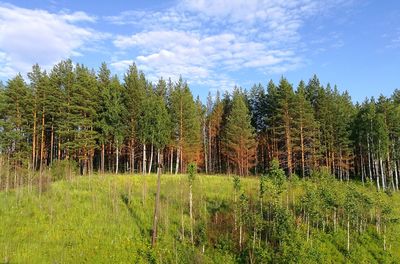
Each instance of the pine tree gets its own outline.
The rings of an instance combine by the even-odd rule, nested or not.
[[[78,160],[81,165],[81,174],[92,173],[92,165],[94,150],[97,138],[97,133],[94,129],[97,116],[97,111],[96,113],[98,99],[96,99],[97,93],[97,84],[95,74],[83,65],[77,64],[74,71],[75,80],[69,95],[70,101],[67,110],[69,112],[67,123],[71,126],[67,129],[70,129],[71,140],[65,144],[72,153],[74,157]]]
[[[156,146],[157,149],[159,146],[164,147],[168,141],[170,132],[169,129],[170,124],[169,120],[169,116],[167,115],[165,102],[163,97],[159,95],[153,92],[155,91],[149,90],[145,100],[143,101],[143,105],[138,121],[138,137],[140,142],[144,145],[149,144],[153,147]]]
[[[146,128],[150,133],[149,137],[152,142],[157,149],[157,187],[155,207],[154,213],[152,233],[152,246],[154,246],[156,242],[157,236],[157,227],[159,215],[160,205],[160,196],[162,164],[163,160],[162,153],[164,148],[168,143],[170,139],[171,122],[169,114],[166,107],[165,100],[162,94],[156,92],[156,93],[153,97],[151,102],[149,102],[149,113],[146,113],[146,118],[142,119],[147,125],[151,124],[151,128]],[[163,85],[163,80],[159,80],[159,85]]]
[[[109,122],[109,118],[108,109],[110,102],[111,97],[110,90],[110,75],[111,73],[106,64],[103,62],[98,72],[97,78],[98,94],[98,100],[99,98],[98,107],[98,112],[96,126],[99,136],[99,144],[101,145],[100,162],[100,172],[103,173],[105,172],[105,146],[109,139],[110,135],[110,131],[112,128]]]
[[[40,159],[39,161],[40,173],[42,173],[43,167],[43,163],[46,141],[45,143],[45,138],[47,115],[48,108],[47,103],[48,102],[47,97],[49,84],[49,80],[47,74],[43,72],[38,64],[35,64],[32,68],[32,72],[28,72],[28,77],[30,81],[30,85],[32,97],[32,139],[32,169],[35,170],[36,169],[38,145],[37,143],[40,141]]]
[[[267,150],[267,123],[265,119],[267,115],[267,98],[264,89],[261,84],[257,84],[259,85],[254,85],[250,91],[249,98],[249,105],[250,111],[252,118],[252,125],[255,129],[257,137],[257,153],[256,157],[257,161],[257,167],[261,172],[265,172],[267,168],[268,163]]]
[[[285,165],[288,175],[291,176],[293,169],[293,130],[294,124],[293,120],[294,116],[294,94],[292,86],[285,78],[282,78],[279,85],[277,89],[277,111],[276,115],[277,121],[276,126],[277,133],[281,136],[282,140],[280,143],[282,150],[283,155],[281,157]]]
[[[277,119],[277,111],[278,107],[277,102],[278,102],[277,97],[277,88],[271,79],[267,85],[266,104],[266,113],[264,118],[266,124],[267,134],[268,140],[267,138],[268,160],[268,167],[270,162],[274,158],[278,158],[278,139],[277,126],[278,128]]]
[[[72,148],[74,137],[74,115],[71,110],[72,106],[73,87],[75,80],[75,76],[72,62],[71,60],[62,61],[54,66],[51,75],[51,82],[54,87],[60,91],[59,96],[59,102],[60,104],[57,122],[58,132],[58,160],[65,159],[69,160],[71,156]]]
[[[322,88],[319,80],[316,74],[314,74],[312,78],[309,81],[306,87],[305,88],[305,94],[306,98],[311,104],[314,109],[317,109],[318,103],[317,103],[319,95],[320,95],[321,89]]]
[[[236,171],[240,176],[247,175],[249,169],[254,165],[255,145],[254,129],[251,125],[251,118],[242,93],[237,89],[233,92],[232,105],[229,115],[227,118],[227,123],[224,131],[225,137],[225,143],[226,147],[229,151],[227,152],[228,158],[236,165]]]
[[[137,124],[140,113],[146,93],[146,82],[145,77],[143,73],[139,73],[135,64],[130,65],[128,70],[124,77],[124,86],[123,99],[126,111],[124,117],[124,123],[127,124],[127,133],[129,142],[130,150],[130,168],[133,173],[135,166],[135,148],[137,133]],[[144,161],[142,166],[145,171],[145,160],[146,158],[144,154],[143,159]],[[145,146],[144,147],[143,151],[145,154]]]
[[[107,123],[109,127],[109,133],[114,143],[116,150],[115,173],[119,173],[119,159],[121,148],[124,138],[124,134],[126,130],[126,126],[123,122],[123,115],[126,111],[123,102],[122,93],[123,89],[119,81],[117,76],[113,76],[110,82],[109,99],[110,100],[106,101],[107,106],[106,117]]]
[[[8,81],[3,96],[2,109],[2,124],[1,131],[2,149],[1,153],[6,155],[6,165],[5,169],[6,173],[5,187],[6,193],[11,185],[15,188],[22,184],[24,179],[17,171],[28,167],[27,164],[31,159],[31,142],[30,144],[31,127],[30,120],[32,116],[31,91],[28,87],[20,74]],[[11,183],[10,172],[11,167],[12,168],[14,177]],[[39,186],[39,190],[41,194],[41,179],[40,177]]]
[[[209,135],[209,156],[210,166],[209,170],[212,172],[217,172],[215,171],[221,172],[221,154],[222,148],[221,150],[222,134],[222,125],[224,110],[224,106],[222,101],[221,101],[219,92],[217,92],[215,100],[213,106],[208,106],[212,109],[209,115],[209,129],[208,127]]]
[[[316,156],[317,138],[316,133],[317,125],[314,117],[314,113],[312,107],[310,103],[306,98],[306,92],[305,85],[303,81],[301,81],[297,89],[295,96],[295,100],[294,127],[293,131],[294,133],[294,146],[293,150],[299,165],[299,169],[303,177],[313,169],[315,165]]]
[[[5,124],[3,132],[7,143],[6,148],[7,153],[10,154],[14,162],[14,167],[21,166],[23,161],[30,155],[30,145],[28,145],[28,132],[30,129],[29,120],[31,116],[30,101],[31,94],[27,85],[19,73],[16,77],[8,81],[4,95],[7,108],[5,111]]]
[[[183,161],[191,162],[195,160],[198,155],[201,146],[200,121],[198,117],[196,105],[188,85],[180,78],[171,92],[169,100],[169,107],[171,116],[171,120],[174,120],[173,125],[173,135],[175,139],[177,151],[176,166],[175,173],[178,173],[180,167],[183,170],[184,166]]]
[[[48,119],[47,123],[51,130],[50,135],[50,163],[52,163],[53,159],[57,159],[59,162],[62,158],[62,150],[61,146],[62,140],[61,134],[62,128],[64,124],[65,106],[65,97],[64,90],[70,82],[69,78],[72,77],[68,74],[64,74],[67,63],[61,62],[54,66],[49,75],[49,83],[48,92],[45,100],[46,104],[45,108],[48,109],[47,113]]]

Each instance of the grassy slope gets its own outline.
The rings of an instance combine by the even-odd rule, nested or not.
[[[154,204],[154,196],[156,176],[148,176],[144,182],[141,176],[108,176],[78,177],[71,181],[56,182],[40,197],[34,192],[28,193],[26,189],[0,194],[0,262],[21,263],[133,263],[163,262],[190,263],[194,259],[201,259],[203,263],[230,263],[235,261],[235,257],[230,251],[208,247],[204,256],[199,257],[200,248],[191,254],[187,253],[190,248],[184,243],[180,243],[181,213],[183,209],[187,233],[189,220],[186,207],[181,207],[182,201],[187,202],[187,178],[183,176],[175,176],[163,175],[161,202],[162,202],[159,239],[157,250],[150,250],[149,241]],[[195,209],[198,215],[204,209],[205,201],[231,201],[233,193],[232,178],[220,176],[201,176],[197,177],[194,189]],[[329,235],[316,233],[311,250],[317,246],[333,254],[332,259],[341,262],[347,261],[343,253],[345,245],[344,234],[333,237]],[[365,261],[370,262],[376,256],[368,256],[374,247],[379,247],[380,240],[371,243],[371,237],[366,237],[354,246],[356,251],[367,253]],[[400,260],[399,243],[396,238],[400,237],[400,225],[396,225],[390,243],[390,254],[393,261]],[[243,189],[248,193],[257,193],[258,181],[252,178],[242,180]],[[400,216],[400,195],[395,195],[391,198],[395,205],[396,215]],[[297,197],[302,190],[299,186],[295,193]]]

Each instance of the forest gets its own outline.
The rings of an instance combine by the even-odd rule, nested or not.
[[[175,174],[185,172],[189,163],[195,162],[199,170],[207,174],[217,174],[257,175],[267,172],[272,160],[276,159],[289,177],[295,174],[303,178],[308,176],[316,169],[325,167],[340,180],[358,179],[364,183],[373,182],[378,190],[399,190],[400,108],[400,91],[396,90],[391,97],[368,98],[362,103],[353,103],[348,92],[340,92],[336,86],[321,85],[317,76],[313,76],[307,83],[302,81],[295,87],[284,77],[276,84],[270,80],[265,88],[262,84],[256,84],[248,91],[236,86],[232,92],[210,94],[205,103],[193,96],[187,83],[180,78],[177,82],[161,79],[156,83],[151,83],[135,65],[131,65],[121,81],[117,76],[113,76],[105,63],[96,71],[79,64],[74,65],[70,59],[59,63],[48,73],[42,70],[39,65],[34,65],[28,76],[28,84],[24,76],[18,75],[0,88],[0,142],[2,166],[7,166],[18,174],[41,172],[52,165],[65,161],[76,163],[82,176],[96,172],[135,173],[150,173],[156,171],[157,156],[162,156],[163,171]],[[19,183],[3,179],[2,189]]]
[[[400,209],[399,183],[400,163],[400,90],[395,90],[390,97],[367,98],[361,103],[353,102],[348,92],[342,92],[334,85],[321,83],[316,75],[295,85],[283,77],[276,83],[256,84],[249,89],[234,87],[232,91],[210,93],[205,103],[193,96],[188,84],[182,77],[177,81],[161,78],[154,84],[133,63],[121,79],[112,73],[105,62],[96,70],[66,59],[58,63],[48,73],[36,64],[26,77],[19,74],[0,86],[0,215],[3,220],[0,226],[0,256],[4,262],[61,263],[222,263],[395,263],[399,261]]]

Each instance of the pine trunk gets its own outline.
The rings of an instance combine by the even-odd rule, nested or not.
[[[147,161],[146,154],[146,144],[143,144],[143,158],[142,171],[143,175],[146,175],[146,165]]]
[[[380,156],[379,160],[379,164],[381,177],[382,183],[382,189],[385,190],[386,188],[386,184],[384,171],[382,158]]]
[[[208,174],[208,152],[209,150],[207,148],[207,143],[206,126],[205,121],[204,119],[203,130],[203,139],[204,155],[204,159],[205,173]]]
[[[348,215],[347,217],[347,250],[349,253],[350,249],[350,220]]]
[[[152,169],[153,157],[153,144],[152,142],[151,147],[150,159],[149,163],[148,174],[150,174]]]
[[[50,148],[50,163],[51,165],[53,161],[54,149],[54,125],[52,125],[51,128],[51,133]]]
[[[178,173],[179,168],[180,156],[180,147],[178,147],[177,150],[176,165],[175,171],[175,175],[179,174]]]
[[[115,160],[116,164],[115,169],[115,174],[118,174],[119,168],[119,143],[117,139],[116,144],[116,162]]]
[[[135,148],[134,143],[135,145],[133,138],[131,141],[131,167],[130,169],[132,174],[134,174],[135,170]]]
[[[191,241],[193,247],[194,245],[194,241],[193,224],[193,199],[192,188],[192,184],[190,184],[189,187],[189,206],[190,220],[191,236]]]
[[[44,154],[45,144],[45,114],[43,109],[42,116],[42,124],[41,139],[40,156],[40,173],[42,173],[43,165]]]
[[[173,172],[173,147],[171,147],[170,152],[170,173],[172,176]]]
[[[34,113],[33,122],[33,127],[32,150],[32,170],[35,171],[36,169],[36,136],[36,132],[37,114],[35,109]]]
[[[105,171],[105,145],[106,144],[102,143],[101,152],[101,159],[100,163],[101,165],[100,167],[100,171],[103,175]]]
[[[156,198],[154,214],[153,222],[152,235],[152,247],[154,247],[156,243],[157,237],[157,228],[159,213],[160,201],[159,203],[160,198],[160,194],[161,176],[161,162],[160,151],[158,148],[157,153],[157,178],[157,185]]]
[[[394,144],[392,144],[392,158],[394,162],[393,163],[394,167],[393,171],[394,169],[394,176],[395,186],[395,190],[398,190],[399,186],[398,177],[398,173],[396,157],[395,155]]]
[[[300,130],[300,138],[301,150],[301,154],[302,170],[302,176],[304,179],[305,175],[305,158],[304,143],[303,126],[304,125],[301,125]]]

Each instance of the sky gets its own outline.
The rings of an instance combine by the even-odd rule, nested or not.
[[[16,0],[7,2],[0,1],[0,78],[4,83],[18,73],[25,75],[36,62],[47,70],[60,60],[69,58],[97,70],[102,62],[106,62],[113,73],[123,76],[129,65],[135,62],[151,81],[156,82],[158,78],[177,80],[180,76],[187,81],[195,96],[199,95],[204,100],[209,92],[232,90],[235,85],[248,89],[255,83],[267,84],[271,79],[277,83],[283,75],[296,87],[300,80],[308,81],[315,73],[323,84],[337,84],[340,91],[348,90],[354,101],[363,101],[365,97],[384,95],[389,96],[396,88],[400,88],[400,1],[392,0],[173,0],[92,1]]]

